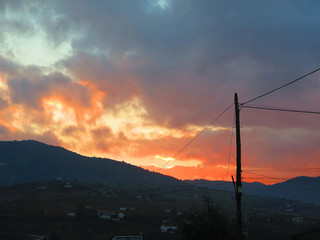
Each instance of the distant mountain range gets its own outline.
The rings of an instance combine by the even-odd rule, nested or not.
[[[252,183],[243,182],[243,193],[246,194],[265,196],[295,200],[312,203],[315,204],[320,205],[320,177],[310,177],[300,176],[283,182],[272,185],[267,185],[260,183],[256,182]],[[199,180],[186,180],[185,182],[195,185],[199,187],[205,187],[213,189],[225,190],[230,191],[234,191],[234,187],[232,182],[217,181]]]
[[[68,180],[76,180],[84,182],[99,183],[105,182],[126,183],[149,185],[153,187],[162,186],[171,186],[191,184],[202,187],[221,190],[234,191],[233,183],[229,182],[201,180],[191,180],[181,181],[172,177],[149,171],[126,163],[104,158],[86,157],[60,147],[48,145],[43,143],[31,140],[23,141],[0,141],[0,186],[8,186],[17,183],[24,183],[48,180],[55,180],[58,178]],[[265,185],[261,183],[243,183],[243,193],[264,196],[303,201],[320,205],[320,177],[298,177],[285,182],[272,185]]]
[[[58,178],[69,180],[76,180],[86,182],[111,182],[141,184],[156,186],[178,185],[185,184],[177,179],[161,174],[148,171],[136,166],[121,162],[109,159],[90,157],[86,157],[59,147],[49,145],[39,142],[30,140],[24,141],[0,141],[0,186],[7,186],[16,183],[24,183],[36,181],[50,180],[54,180]]]

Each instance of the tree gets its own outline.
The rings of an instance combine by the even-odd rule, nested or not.
[[[235,231],[228,218],[226,214],[220,208],[213,206],[211,197],[205,196],[204,195],[203,200],[204,205],[202,210],[198,211],[191,211],[187,216],[184,222],[183,228],[183,232],[186,240],[219,240],[230,240],[235,239]]]
[[[53,231],[55,232],[51,232],[49,238],[49,240],[60,240],[61,239],[57,232]]]

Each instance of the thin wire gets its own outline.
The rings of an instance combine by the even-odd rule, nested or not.
[[[183,151],[193,142],[205,131],[216,121],[226,112],[235,104],[233,103],[228,107],[214,119],[202,130],[194,137],[185,144],[177,153],[172,156],[172,158],[175,158]],[[157,173],[166,166],[169,162],[170,161],[168,161],[156,171],[154,172]]]
[[[294,83],[298,81],[319,71],[320,69],[320,68],[318,68],[313,71],[306,74],[290,82],[283,85],[268,92],[256,97],[245,102],[239,105],[244,105],[251,102],[263,97],[272,93],[278,90]]]
[[[246,105],[241,107],[246,108],[247,108],[263,110],[279,111],[288,112],[300,113],[311,114],[319,114],[320,116],[320,112],[312,111],[299,110],[289,109],[279,108],[275,107],[275,108],[270,107],[256,106],[250,105]]]
[[[320,183],[320,181],[308,180],[303,180],[303,181],[291,179],[288,179],[285,181],[289,182],[298,183],[302,182],[303,183]],[[265,181],[267,181],[271,182],[272,181],[279,182],[279,180],[276,180],[266,179],[262,177],[245,177],[246,180],[263,179],[265,183]]]
[[[246,171],[253,172],[320,172],[320,168],[286,168],[288,169],[282,168],[278,169],[272,168],[268,169],[268,168],[264,169],[246,169]]]
[[[227,184],[228,182],[227,183],[227,179],[229,172],[229,168],[231,156],[232,149],[233,139],[234,131],[235,119],[235,115],[234,115],[232,127],[231,137],[229,149],[228,160],[226,175],[225,180],[224,192],[223,201],[223,207],[225,204],[225,197]]]
[[[235,121],[235,117],[234,115],[233,122],[233,123],[231,135],[230,145],[229,147],[228,162],[226,176],[225,180],[227,181],[227,179],[229,172],[229,168],[231,156],[232,148],[233,141],[234,129]]]
[[[245,170],[243,170],[243,172],[254,175],[263,177],[268,178],[275,179],[276,180],[287,181],[288,179],[281,178],[269,176],[266,175],[253,173],[249,171]]]
[[[314,186],[312,185],[307,183],[313,183],[316,181],[297,181],[294,179],[287,179],[275,177],[263,175],[264,174],[258,174],[250,172],[245,170],[244,172],[246,172],[246,173],[258,176],[264,177],[264,178],[277,180],[290,182],[295,183],[311,186]]]

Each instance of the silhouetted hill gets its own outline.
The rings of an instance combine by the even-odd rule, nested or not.
[[[320,177],[309,177],[301,176],[286,181],[284,182],[271,185],[266,185],[261,183],[255,182],[251,183],[243,182],[243,193],[256,195],[265,196],[295,200],[307,202],[316,204],[320,206],[320,192],[318,191],[320,188]],[[191,183],[198,186],[221,190],[234,191],[234,187],[232,182],[217,181],[199,180],[188,180],[185,182]]]
[[[132,165],[123,162],[115,161],[110,159],[86,157],[67,150],[63,148],[49,145],[35,141],[29,140],[27,141],[0,141],[0,186],[5,186],[21,182],[27,182],[58,179],[57,177],[69,180],[76,179],[80,181],[91,182],[117,182],[141,184],[164,185],[175,185],[184,183],[174,178],[157,173],[154,173]]]

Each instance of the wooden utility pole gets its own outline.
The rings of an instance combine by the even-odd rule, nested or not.
[[[236,133],[236,148],[237,152],[236,159],[237,164],[236,175],[236,190],[235,188],[236,193],[237,211],[237,221],[238,235],[238,239],[241,240],[243,239],[242,234],[242,214],[241,203],[242,191],[241,172],[242,172],[241,167],[241,149],[240,128],[239,109],[238,98],[237,93],[235,93],[234,99],[235,109],[235,113]]]

